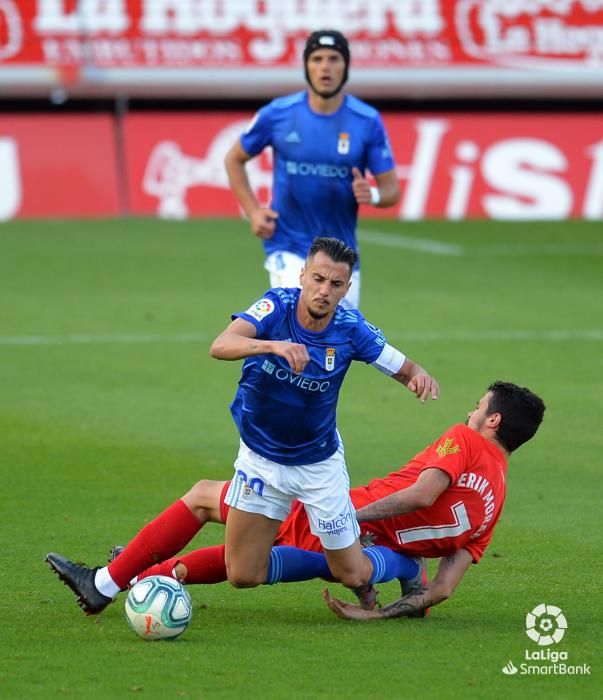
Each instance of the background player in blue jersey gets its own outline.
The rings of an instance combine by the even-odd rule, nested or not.
[[[294,551],[286,561],[273,559],[271,549],[280,524],[287,516],[295,497],[304,504],[313,534],[320,538],[331,572],[339,581],[363,594],[372,583],[393,578],[412,578],[418,570],[408,571],[408,560],[380,546],[363,551],[358,540],[359,528],[349,494],[349,480],[342,445],[336,426],[336,409],[341,385],[352,360],[364,361],[397,380],[423,401],[438,397],[438,384],[424,369],[387,343],[381,331],[366,321],[358,310],[346,310],[338,305],[348,290],[356,257],[352,249],[337,239],[323,237],[314,240],[301,275],[301,288],[274,288],[242,313],[234,314],[232,322],[215,340],[209,353],[220,360],[244,360],[241,379],[231,409],[241,437],[234,476],[224,501],[231,507],[226,523],[225,556],[229,582],[238,587],[248,587],[279,578],[274,568],[296,567]]]
[[[266,256],[265,266],[269,273],[271,287],[296,287],[299,283],[299,274],[312,241],[316,236],[330,236],[343,241],[357,253],[356,232],[358,204],[367,204],[382,207],[394,206],[400,199],[400,191],[389,143],[380,115],[373,107],[341,91],[348,77],[350,54],[347,40],[339,31],[322,29],[309,35],[304,52],[305,76],[309,86],[307,90],[275,99],[257,113],[246,131],[228,152],[225,163],[232,190],[249,218],[253,233],[263,239]],[[261,207],[251,188],[244,164],[267,147],[272,146],[274,165],[273,199],[270,207]],[[361,274],[356,260],[351,289],[340,303],[347,308],[358,308]],[[376,186],[371,187],[365,176],[367,168],[375,176]]]

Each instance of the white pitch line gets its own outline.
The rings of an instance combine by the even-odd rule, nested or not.
[[[454,244],[449,244],[430,239],[416,238],[401,234],[388,234],[373,230],[362,229],[358,231],[358,237],[361,242],[394,248],[409,249],[432,254],[451,256],[457,257],[465,255],[465,251],[461,246]]]
[[[475,249],[470,253],[477,256],[496,257],[578,257],[600,256],[603,255],[603,245],[594,243],[592,245],[586,244],[546,244],[538,245],[516,244],[503,244],[487,246]]]
[[[603,329],[579,330],[559,330],[539,331],[511,330],[503,331],[494,330],[490,331],[478,331],[464,330],[444,332],[437,331],[388,333],[388,337],[410,341],[433,342],[450,341],[469,342],[480,341],[484,342],[499,341],[509,341],[513,342],[536,341],[556,342],[563,341],[603,341]]]
[[[446,243],[432,239],[413,237],[404,234],[396,233],[389,234],[375,230],[362,229],[357,232],[360,242],[386,247],[413,250],[431,254],[460,257],[465,256],[488,257],[578,257],[599,256],[603,255],[603,244],[594,243],[590,244],[554,244],[545,243],[541,245],[535,244],[497,244],[467,248],[455,243]]]
[[[61,345],[96,344],[137,344],[170,343],[188,343],[205,342],[209,340],[209,335],[205,333],[194,332],[168,335],[160,334],[139,334],[133,333],[96,335],[92,334],[46,335],[16,336],[0,336],[0,346],[38,346]]]
[[[504,331],[492,330],[477,331],[467,330],[445,331],[408,331],[388,333],[388,337],[398,340],[425,342],[444,342],[448,341],[475,342],[508,341],[512,342],[535,341],[557,342],[562,341],[603,341],[603,329],[577,330],[556,329],[544,331],[508,330]],[[170,343],[174,344],[203,343],[210,340],[209,334],[198,332],[173,334],[144,334],[128,333],[95,335],[91,334],[8,336],[0,336],[0,347],[51,346],[105,344],[153,344]]]

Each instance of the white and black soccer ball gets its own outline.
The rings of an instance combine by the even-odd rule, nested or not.
[[[142,638],[148,640],[171,639],[177,637],[187,628],[192,616],[192,604],[190,596],[181,583],[174,579],[164,576],[152,576],[143,579],[132,586],[128,594],[125,605],[126,618],[131,628]]]

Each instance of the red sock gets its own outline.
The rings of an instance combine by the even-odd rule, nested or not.
[[[147,577],[160,575],[172,578],[175,578],[173,574],[173,570],[176,565],[182,559],[177,556],[168,559],[163,562],[154,565],[138,574],[137,581],[139,581]]]
[[[182,556],[172,558],[157,565],[153,566],[139,574],[138,580],[152,575],[162,575],[173,577],[172,570],[180,562],[187,567],[187,576],[183,582],[187,584],[210,584],[222,582],[227,580],[225,561],[225,545],[218,545],[198,549]]]
[[[114,561],[110,563],[108,568],[110,576],[122,590],[127,587],[132,578],[151,565],[157,562],[162,562],[180,551],[194,536],[201,529],[202,525],[185,504],[182,500],[178,500],[164,511],[141,530]]]

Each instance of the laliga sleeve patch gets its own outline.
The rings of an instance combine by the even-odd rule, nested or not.
[[[275,307],[273,301],[267,298],[262,298],[251,306],[245,313],[259,321],[263,320],[267,316],[274,311]]]

